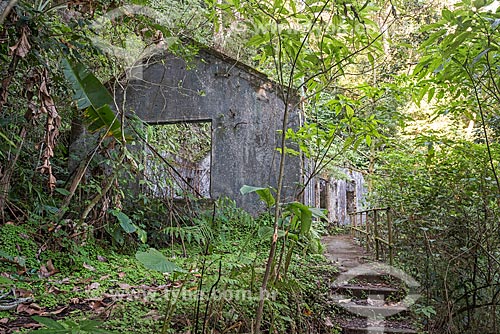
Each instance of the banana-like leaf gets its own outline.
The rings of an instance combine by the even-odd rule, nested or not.
[[[263,240],[265,240],[269,239],[273,236],[274,232],[274,228],[270,226],[264,226],[260,228],[259,227],[258,234],[259,238]],[[285,231],[284,231],[280,229],[278,231],[278,237],[280,238],[285,236],[286,235]]]
[[[292,212],[296,217],[300,217],[300,234],[303,235],[307,234],[310,230],[312,225],[312,217],[320,217],[326,219],[328,218],[324,214],[323,210],[317,208],[313,208],[298,202],[292,202],[285,205],[286,209]]]
[[[137,230],[137,226],[136,225],[132,223],[131,219],[124,213],[118,210],[110,210],[111,214],[115,216],[118,220],[120,225],[125,232],[128,233],[132,233],[136,231]]]
[[[75,93],[74,97],[80,110],[85,109],[91,106],[95,109],[98,109],[113,102],[113,98],[111,95],[101,82],[81,63],[70,63],[69,59],[63,58],[61,63],[62,65],[64,74],[66,78],[72,85]]]
[[[95,109],[91,106],[85,110],[84,115],[86,121],[88,125],[87,127],[90,132],[94,132],[98,131],[102,129],[107,129],[107,136],[112,136],[119,140],[122,139],[121,130],[121,126],[120,122],[114,113],[111,109],[109,105],[105,105],[98,109]]]
[[[113,98],[106,88],[95,75],[86,68],[83,64],[78,62],[73,63],[64,57],[61,63],[65,77],[70,82],[75,93],[74,98],[77,104],[78,110],[85,110],[84,116],[88,124],[88,131],[95,132],[106,128],[108,136],[113,136],[119,141],[122,137],[120,121],[112,110],[110,105],[113,101]]]

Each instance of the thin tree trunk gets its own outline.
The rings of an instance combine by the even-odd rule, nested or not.
[[[27,132],[26,127],[22,127],[20,134],[20,141],[17,148],[16,147],[16,152],[14,158],[10,160],[8,164],[5,168],[4,173],[1,177],[0,182],[0,214],[1,222],[5,223],[5,208],[9,194],[10,190],[11,180],[13,174],[22,149]]]

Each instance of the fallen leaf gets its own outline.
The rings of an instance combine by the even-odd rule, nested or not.
[[[144,317],[144,318],[148,319],[148,318],[156,321],[161,319],[165,317],[159,313],[158,310],[151,310],[151,311],[147,313]]]
[[[0,324],[5,324],[9,322],[9,318],[4,318],[0,319]]]
[[[24,298],[28,297],[32,297],[33,295],[32,291],[20,288],[19,288],[15,290],[15,295],[18,297]]]
[[[97,255],[97,257],[98,261],[103,262],[108,262],[108,259],[107,258],[100,255]]]
[[[56,315],[61,313],[68,308],[68,306],[64,306],[66,307],[63,307],[57,310],[49,312],[45,312],[47,313],[45,314]]]
[[[91,290],[98,289],[100,287],[100,283],[96,282],[94,282],[92,283],[86,287],[86,290]]]
[[[17,313],[26,313],[30,315],[40,315],[45,312],[44,311],[42,307],[37,304],[33,303],[29,304],[19,304],[16,309]]]
[[[118,283],[118,285],[121,289],[125,290],[129,290],[133,287],[131,285],[124,283]]]
[[[85,263],[83,263],[83,266],[84,268],[89,270],[93,272],[97,270],[92,266]]]
[[[42,327],[42,325],[38,323],[34,323],[34,322],[32,323],[26,323],[21,325],[23,329],[24,328],[28,328],[29,329]]]
[[[109,275],[103,275],[105,276],[101,276],[99,280],[102,281],[109,279],[111,276]]]
[[[39,277],[42,278],[46,278],[50,276],[50,274],[46,267],[44,266],[46,265],[42,265],[39,270]]]
[[[54,286],[51,286],[48,290],[47,292],[53,294],[57,295],[58,294],[59,294],[63,292],[58,288]]]
[[[119,272],[118,275],[119,278],[124,278],[126,276],[125,272]]]
[[[49,259],[46,264],[41,266],[39,272],[39,276],[42,278],[46,278],[51,276],[59,272],[54,266],[51,259]]]
[[[86,284],[92,281],[93,278],[92,277],[88,277],[88,278],[78,280],[78,284]]]

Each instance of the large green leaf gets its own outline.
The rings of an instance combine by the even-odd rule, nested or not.
[[[146,268],[161,272],[161,273],[184,272],[186,272],[174,263],[170,262],[163,254],[154,248],[150,248],[147,252],[138,251],[136,254],[136,259],[143,264]]]
[[[111,95],[101,82],[81,63],[70,63],[69,59],[63,58],[61,63],[63,67],[63,71],[67,80],[72,84],[75,93],[74,97],[80,110],[85,109],[91,106],[95,109],[98,109],[113,102],[113,98]]]
[[[84,113],[84,116],[88,125],[87,127],[90,132],[95,132],[103,129],[107,129],[107,135],[115,137],[117,139],[122,139],[121,130],[121,123],[117,118],[115,114],[111,109],[109,105],[105,105],[97,109],[96,109],[91,106],[86,109]]]
[[[130,218],[124,213],[118,210],[111,210],[111,214],[115,216],[118,220],[120,225],[126,233],[132,233],[136,231],[137,230],[137,226],[133,224]]]
[[[84,115],[88,125],[89,132],[95,132],[105,128],[108,136],[112,136],[119,140],[122,138],[121,127],[120,121],[112,110],[109,104],[113,103],[113,98],[106,88],[95,75],[86,68],[83,64],[78,62],[72,63],[64,57],[61,63],[66,79],[70,82],[75,93],[74,98],[77,103],[78,109],[85,110]]]
[[[66,329],[63,325],[52,319],[47,317],[33,316],[32,318],[39,323],[46,326],[47,327],[52,330],[64,330],[64,332],[68,332],[67,327]]]
[[[263,240],[265,240],[269,239],[273,236],[274,232],[274,228],[270,226],[264,226],[260,228],[259,227],[258,234],[259,238]],[[286,235],[285,231],[284,231],[280,229],[278,231],[278,237],[282,237]]]
[[[271,188],[254,187],[252,186],[245,185],[240,188],[240,193],[243,195],[254,192],[257,193],[260,198],[268,207],[272,207],[275,203],[275,199],[271,192]]]
[[[286,209],[292,212],[295,216],[300,217],[300,234],[302,235],[306,234],[310,231],[312,224],[312,217],[320,217],[326,219],[328,218],[324,214],[323,210],[317,208],[313,208],[299,202],[292,202],[285,205]]]

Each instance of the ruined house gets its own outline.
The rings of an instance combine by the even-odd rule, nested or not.
[[[119,101],[126,97],[125,106],[126,112],[133,112],[146,123],[156,125],[172,123],[210,123],[211,148],[209,156],[189,167],[189,163],[179,164],[178,172],[183,176],[178,184],[191,183],[188,187],[201,190],[205,197],[215,198],[227,196],[235,200],[239,206],[249,211],[258,211],[263,208],[256,194],[241,195],[239,190],[243,185],[276,187],[279,163],[279,154],[278,150],[285,106],[280,96],[278,86],[261,73],[229,57],[210,49],[201,49],[194,59],[188,61],[168,53],[164,53],[145,60],[139,78],[129,80],[125,89],[118,96]],[[301,183],[301,158],[289,156],[287,159],[284,183],[284,193],[286,200],[294,200]],[[299,109],[292,109],[288,119],[288,127],[297,128],[300,123]]]
[[[240,189],[243,185],[276,187],[279,167],[279,146],[285,106],[280,93],[280,87],[258,71],[214,50],[202,48],[194,58],[188,61],[166,52],[144,60],[140,67],[140,75],[127,80],[126,87],[116,95],[119,105],[123,105],[127,113],[133,113],[146,123],[155,126],[166,124],[188,124],[193,123],[208,124],[209,149],[197,161],[191,161],[180,156],[165,155],[161,159],[170,161],[170,165],[152,166],[145,162],[149,174],[151,191],[158,196],[182,196],[178,190],[193,192],[199,197],[215,199],[224,196],[230,197],[241,207],[252,213],[259,213],[265,208],[256,194],[241,195]],[[287,156],[283,187],[284,201],[298,200],[308,205],[329,210],[329,221],[344,225],[349,218],[348,213],[361,207],[361,200],[363,192],[362,177],[346,169],[344,178],[335,178],[330,176],[314,177],[308,182],[307,161],[300,156]],[[301,123],[301,111],[292,106],[288,120],[288,128],[297,129]],[[141,147],[147,160],[154,155],[147,147]],[[169,173],[169,185],[165,185],[165,175]],[[167,170],[175,167],[175,173]],[[307,188],[301,188],[307,182]]]

